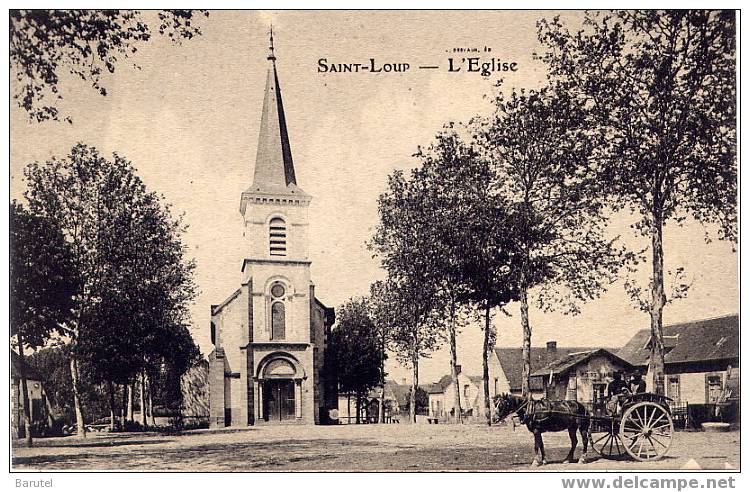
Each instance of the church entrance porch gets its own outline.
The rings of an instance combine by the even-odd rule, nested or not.
[[[280,351],[274,351],[262,358],[258,368],[254,386],[257,416],[257,423],[300,423],[307,422],[312,415],[303,414],[306,375],[297,358],[286,352]]]
[[[296,413],[295,382],[290,379],[273,380],[265,381],[263,387],[263,414],[267,422],[278,421],[292,420],[296,419]]]

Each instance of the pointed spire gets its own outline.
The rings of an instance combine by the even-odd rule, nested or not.
[[[265,89],[253,184],[248,192],[275,193],[293,193],[297,194],[302,191],[296,187],[296,180],[281,94],[276,69],[276,59],[273,42],[273,31],[271,26],[269,53],[267,60],[269,61]]]

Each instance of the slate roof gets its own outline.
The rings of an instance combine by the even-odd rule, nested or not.
[[[724,360],[739,359],[739,318],[738,314],[734,314],[713,318],[664,326],[663,331],[666,351],[664,363],[669,364]],[[625,346],[617,352],[617,355],[636,366],[647,366],[650,352],[650,328],[638,331]]]
[[[521,348],[507,348],[501,347],[495,349],[495,353],[504,372],[508,381],[511,391],[520,391],[521,387],[523,361]],[[599,347],[557,347],[556,350],[550,350],[546,347],[531,347],[531,371],[532,373],[546,366],[555,360],[565,356],[571,353],[581,352],[585,352],[597,349]],[[543,390],[542,381],[535,379],[531,379],[530,386],[532,390]]]
[[[606,349],[597,349],[580,352],[571,353],[556,360],[544,367],[532,372],[531,377],[542,377],[547,376],[551,373],[555,375],[564,374],[578,365],[587,361],[592,357],[601,355],[608,356],[619,361],[627,370],[632,370],[631,364],[615,354],[611,351]]]
[[[16,380],[20,380],[21,368],[21,360],[19,354],[12,350],[11,351],[11,379]],[[23,367],[25,368],[24,374],[28,380],[43,381],[44,379],[37,369],[25,362]]]

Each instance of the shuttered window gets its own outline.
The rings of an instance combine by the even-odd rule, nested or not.
[[[279,217],[271,219],[269,226],[269,238],[270,256],[286,256],[287,252],[287,231],[285,221]]]

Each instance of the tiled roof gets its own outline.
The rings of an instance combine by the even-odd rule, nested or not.
[[[531,377],[540,377],[548,376],[550,373],[555,374],[563,374],[578,365],[590,359],[591,357],[601,355],[607,356],[618,361],[628,369],[632,369],[629,363],[607,349],[597,349],[580,352],[571,353],[552,362],[544,367],[532,372]]]
[[[735,314],[720,317],[664,326],[663,332],[666,349],[665,363],[669,364],[734,359],[739,359],[739,316]],[[648,364],[650,349],[650,329],[645,329],[636,333],[624,347],[616,354],[636,366],[643,366]]]
[[[511,391],[520,391],[521,387],[523,361],[521,348],[505,348],[501,347],[495,349],[495,353],[505,374],[509,384]],[[546,366],[558,358],[563,357],[571,353],[590,351],[596,349],[592,347],[558,347],[555,349],[549,349],[546,347],[531,347],[531,373]],[[532,379],[530,383],[532,390],[542,390],[542,382],[536,379]]]

